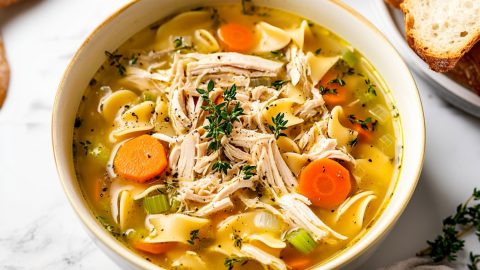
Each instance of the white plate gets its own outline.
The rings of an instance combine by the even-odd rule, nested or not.
[[[445,100],[464,111],[480,118],[480,96],[441,73],[433,72],[428,66],[408,45],[404,37],[405,35],[403,12],[391,7],[382,0],[376,0],[371,2],[374,6],[374,10],[377,10],[380,16],[377,25],[390,40],[408,64],[419,74],[433,83],[437,86],[436,90]]]

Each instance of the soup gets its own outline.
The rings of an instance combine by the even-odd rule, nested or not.
[[[168,269],[306,269],[326,261],[354,243],[373,223],[391,194],[401,159],[400,120],[383,81],[368,61],[350,45],[328,30],[300,17],[283,11],[247,5],[221,5],[193,9],[159,22],[139,32],[114,52],[105,52],[106,60],[90,82],[80,105],[74,127],[74,157],[77,176],[84,194],[99,222],[115,237],[150,262]]]

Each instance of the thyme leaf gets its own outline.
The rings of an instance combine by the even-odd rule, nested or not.
[[[475,230],[480,242],[480,203],[472,203],[480,200],[480,190],[475,188],[469,199],[464,203],[457,206],[455,214],[447,217],[443,220],[442,227],[442,233],[437,236],[434,240],[427,241],[428,247],[425,249],[417,253],[417,256],[430,256],[434,262],[440,262],[445,260],[450,261],[455,261],[457,258],[457,253],[464,249],[464,245],[465,241],[460,238],[466,233],[472,229],[476,229]],[[475,255],[471,252],[470,252],[468,269],[472,270],[477,269],[477,265],[480,261],[480,255]]]
[[[288,120],[284,120],[284,113],[279,113],[274,117],[272,117],[272,119],[273,125],[270,125],[268,126],[270,130],[274,133],[276,139],[277,139],[282,136],[287,136],[286,134],[282,132],[282,131],[287,129],[286,124],[287,126]]]
[[[105,50],[105,54],[108,58],[108,59],[110,66],[113,66],[117,68],[118,73],[122,76],[124,76],[126,71],[126,69],[122,63],[121,62],[123,55],[117,53],[117,51],[112,52],[106,51]]]
[[[248,180],[252,178],[252,177],[257,174],[254,171],[256,170],[256,166],[248,165],[246,165],[242,167],[241,171],[243,175],[243,179],[246,180]]]

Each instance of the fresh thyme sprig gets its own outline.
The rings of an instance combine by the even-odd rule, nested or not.
[[[287,126],[288,120],[284,120],[284,113],[279,113],[274,117],[272,117],[272,119],[273,125],[270,125],[268,126],[270,130],[274,133],[276,139],[277,139],[282,136],[287,136],[286,134],[282,132],[283,130],[287,129],[286,124]]]
[[[234,84],[229,88],[225,89],[223,96],[224,101],[218,104],[211,100],[209,96],[210,92],[212,92],[214,88],[214,83],[211,79],[207,84],[207,90],[201,89],[197,89],[198,94],[199,93],[206,104],[201,107],[208,113],[207,117],[209,124],[204,126],[204,127],[207,132],[206,137],[211,139],[207,149],[210,151],[217,151],[221,146],[221,140],[222,136],[229,136],[233,129],[233,123],[239,121],[239,116],[244,114],[243,107],[242,109],[239,102],[235,102],[232,109],[230,109],[232,102],[236,101],[236,85]],[[221,160],[220,155],[219,158],[212,166],[213,171],[222,172],[226,174],[231,167],[229,163]]]
[[[436,237],[433,241],[427,241],[428,247],[425,249],[417,253],[417,256],[430,256],[434,262],[439,262],[444,260],[453,261],[457,260],[457,253],[462,250],[463,250],[465,241],[461,237],[472,229],[476,229],[476,234],[480,242],[480,204],[469,205],[472,203],[480,200],[480,191],[475,188],[470,198],[465,203],[458,205],[455,214],[444,219],[443,222],[442,233]],[[467,267],[472,270],[477,269],[477,265],[480,260],[480,255],[475,255],[470,252],[470,263]]]
[[[116,67],[118,72],[121,76],[124,76],[126,71],[126,69],[124,65],[121,62],[123,55],[117,53],[117,51],[111,52],[105,51],[105,54],[108,58],[109,64]]]
[[[242,167],[241,171],[243,175],[243,179],[246,180],[248,180],[252,178],[256,173],[254,171],[256,170],[256,166],[248,165],[246,165]]]
[[[241,108],[239,102],[235,102],[234,107],[230,110],[229,108],[232,102],[236,100],[236,86],[235,84],[225,90],[223,94],[224,102],[217,104],[209,98],[209,93],[213,91],[214,87],[214,83],[211,79],[207,85],[207,90],[201,89],[196,90],[207,104],[202,106],[202,109],[209,113],[207,117],[209,124],[204,126],[207,132],[206,137],[212,139],[208,146],[209,151],[214,151],[219,149],[221,145],[220,139],[224,135],[230,135],[233,129],[233,122],[240,121],[238,117],[244,114],[243,108]]]

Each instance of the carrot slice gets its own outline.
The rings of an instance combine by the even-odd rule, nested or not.
[[[334,72],[330,71],[319,81],[318,87],[323,95],[323,98],[326,104],[330,106],[342,105],[347,102],[347,98],[348,90],[345,86],[340,84],[338,80],[338,75]]]
[[[339,163],[331,159],[325,158],[310,162],[301,172],[299,180],[299,192],[311,200],[312,204],[322,208],[331,209],[341,204],[347,197],[351,190],[351,184],[349,171]]]
[[[160,174],[166,169],[168,164],[166,152],[162,144],[155,138],[149,135],[143,135],[126,142],[118,151],[114,161],[114,167],[117,174],[127,179],[142,183],[147,181]]]
[[[221,26],[218,31],[218,35],[223,45],[228,51],[243,52],[248,51],[253,48],[254,44],[254,36],[251,30],[247,27],[243,25],[236,23],[229,23]]]
[[[288,267],[293,270],[301,270],[305,269],[312,264],[312,259],[306,256],[296,256],[294,257],[284,258],[284,260]]]
[[[371,119],[373,118],[369,117],[364,120],[359,119],[355,116],[350,114],[349,119],[349,120],[351,124],[351,129],[352,129],[358,132],[358,136],[361,142],[365,142],[368,143],[372,142],[374,136],[373,132],[374,132],[377,121]]]
[[[149,243],[142,241],[134,241],[133,240],[132,245],[135,249],[145,252],[153,254],[162,254],[167,252],[176,246],[177,243],[173,242],[159,243]]]
[[[367,130],[363,128],[362,128],[360,124],[353,124],[352,129],[358,132],[358,136],[361,142],[365,142],[367,143],[372,142],[373,138],[373,131],[372,133],[371,129]]]

